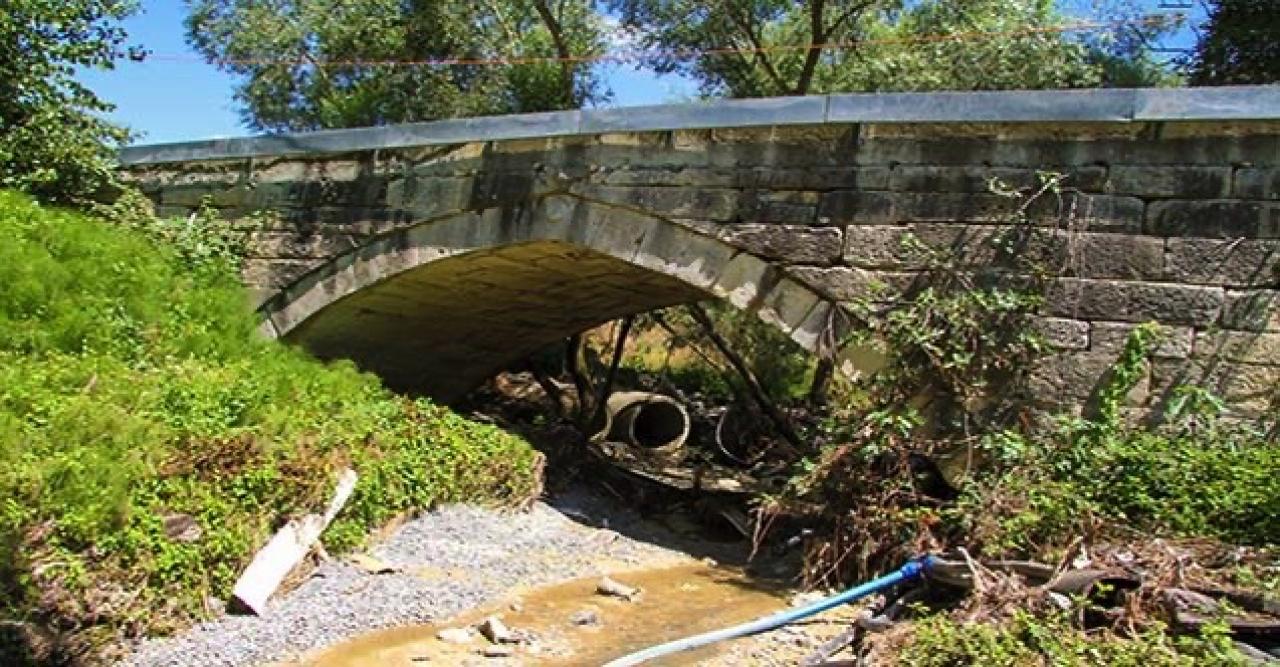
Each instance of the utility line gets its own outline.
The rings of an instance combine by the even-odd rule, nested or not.
[[[886,38],[799,45],[782,45],[701,49],[640,49],[620,52],[562,56],[471,58],[439,58],[412,60],[376,59],[254,58],[232,58],[214,59],[212,63],[221,66],[307,66],[319,68],[354,67],[398,67],[503,66],[541,64],[588,63],[626,63],[649,59],[688,60],[703,57],[766,53],[805,52],[813,50],[849,51],[869,46],[923,44],[988,40],[995,38],[1012,38],[1078,32],[1099,32],[1129,27],[1165,25],[1168,20],[1165,16],[1154,15],[1137,20],[1131,19],[1107,22],[1084,22],[1009,31],[944,33],[898,38]],[[205,62],[204,58],[189,54],[151,54],[146,55],[146,60],[168,63]]]

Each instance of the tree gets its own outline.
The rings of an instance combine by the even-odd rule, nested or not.
[[[115,181],[112,161],[117,147],[129,138],[126,130],[101,119],[99,115],[114,108],[73,78],[77,68],[110,68],[124,56],[142,57],[139,50],[124,47],[126,36],[119,22],[136,10],[135,2],[114,0],[7,0],[0,16],[0,186],[23,190],[47,201],[82,203],[104,193]]]
[[[852,41],[862,37],[873,15],[889,8],[886,0],[692,0],[610,0],[609,6],[619,14],[622,25],[639,33],[641,43],[647,52],[645,63],[660,73],[678,72],[698,79],[705,94],[744,97],[805,94],[815,92],[814,79],[826,79],[824,72],[833,68],[825,44]]]
[[[1207,25],[1199,39],[1189,66],[1191,85],[1261,84],[1280,82],[1280,9],[1274,0],[1211,0]]]
[[[572,60],[603,50],[602,25],[589,0],[350,0],[339,3],[323,0],[188,0],[191,11],[187,21],[188,39],[210,62],[243,78],[236,92],[245,124],[257,130],[290,131],[387,124],[463,116],[575,108],[606,97],[601,84],[588,63]],[[559,57],[559,62],[521,60]],[[509,64],[492,64],[505,58],[517,61]]]
[[[1050,0],[926,0],[908,3],[893,0],[711,0],[609,0],[626,27],[639,31],[643,45],[652,51],[646,62],[661,73],[680,72],[699,80],[704,94],[742,97],[837,92],[967,89],[1067,88],[1100,86],[1123,82],[1132,85],[1163,83],[1164,71],[1136,59],[1146,56],[1137,39],[1120,42],[1084,38],[1068,29],[1072,21]],[[1144,38],[1165,28],[1155,24],[1140,31]]]

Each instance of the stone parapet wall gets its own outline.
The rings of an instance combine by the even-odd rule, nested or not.
[[[776,282],[784,278],[802,288],[794,320],[812,320],[819,303],[844,304],[863,299],[892,300],[923,276],[926,259],[905,237],[954,254],[963,270],[1011,279],[991,243],[1006,237],[1022,199],[999,195],[993,189],[1039,190],[1043,171],[1063,174],[1062,188],[1044,191],[1022,211],[1031,231],[1020,234],[1018,252],[1051,270],[1040,327],[1056,350],[1033,371],[1028,392],[1038,403],[1084,407],[1135,324],[1153,319],[1168,332],[1132,401],[1138,411],[1156,409],[1178,383],[1203,384],[1226,398],[1240,417],[1273,416],[1280,374],[1280,122],[1276,121],[1142,122],[858,123],[609,133],[380,149],[339,153],[142,164],[127,171],[164,215],[186,215],[205,201],[239,223],[251,241],[244,279],[267,300],[341,257],[361,256],[359,249],[407,230],[468,215],[489,216],[495,225],[543,225],[553,231],[556,218],[537,213],[552,198],[662,222],[766,262]],[[757,309],[765,299],[764,291],[742,306]]]

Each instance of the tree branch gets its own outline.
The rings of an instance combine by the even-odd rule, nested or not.
[[[601,423],[605,413],[607,404],[623,354],[626,341],[635,319],[632,315],[625,317],[622,321],[610,366],[596,399],[594,411],[590,420],[588,426]]]
[[[791,93],[795,95],[805,95],[808,91],[822,51],[821,45],[825,43],[826,37],[825,25],[823,19],[825,11],[825,0],[810,0],[810,42],[796,86]]]
[[[732,365],[748,388],[753,399],[771,420],[785,440],[798,450],[802,447],[799,438],[792,428],[788,419],[772,402],[754,374],[742,358],[731,347],[728,342],[715,330],[713,322],[704,310],[697,304],[688,304],[687,310],[721,354]]]
[[[786,83],[764,51],[764,46],[759,36],[756,34],[750,8],[746,8],[745,17],[738,15],[733,6],[733,0],[727,0],[721,5],[726,14],[730,16],[747,37],[753,48],[753,55],[754,59],[764,72],[767,77],[774,83],[779,93],[785,92],[788,88]],[[744,55],[744,61],[748,61]]]
[[[573,383],[577,394],[577,421],[581,430],[585,433],[588,427],[585,421],[590,410],[591,388],[591,382],[583,372],[581,359],[583,342],[581,334],[575,334],[569,338],[566,347],[565,365]]]
[[[571,56],[571,52],[563,34],[563,28],[545,0],[535,0],[534,5],[536,10],[549,32],[561,62],[564,102],[567,107],[574,106],[574,87],[573,64],[567,59]]]

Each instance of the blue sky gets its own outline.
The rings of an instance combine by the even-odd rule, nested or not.
[[[140,133],[139,143],[157,143],[242,135],[249,133],[240,123],[233,98],[233,79],[198,58],[185,42],[183,23],[186,3],[176,0],[142,0],[143,12],[125,22],[132,43],[141,44],[155,54],[166,56],[186,56],[178,59],[155,58],[141,63],[121,62],[114,71],[82,71],[80,79],[117,108],[110,118]],[[685,100],[696,95],[696,86],[690,81],[674,76],[658,77],[649,72],[637,71],[630,65],[604,65],[603,74],[615,94],[609,106],[631,106]],[[1068,4],[1082,6],[1098,0],[1069,0]],[[1181,45],[1189,40],[1189,30],[1175,39]]]
[[[233,97],[234,79],[203,61],[184,41],[185,3],[175,0],[143,0],[143,12],[125,21],[131,43],[140,44],[153,53],[165,56],[184,55],[190,58],[172,59],[156,58],[139,63],[126,61],[118,63],[115,71],[82,71],[79,79],[118,108],[109,117],[141,134],[138,143],[157,143],[242,135],[249,133],[240,123]],[[636,106],[688,99],[696,94],[696,84],[678,77],[661,77],[627,66],[609,65],[603,71],[614,93],[610,106]]]

